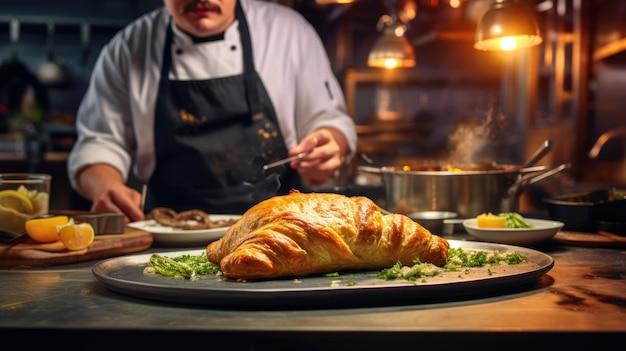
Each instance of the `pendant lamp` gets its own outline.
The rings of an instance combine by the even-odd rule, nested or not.
[[[474,48],[478,50],[489,51],[509,51],[539,45],[542,41],[538,25],[530,9],[525,5],[514,0],[494,0],[489,9],[481,16],[476,30]]]
[[[396,12],[395,1],[388,1],[387,4],[389,14],[381,16],[377,26],[382,33],[377,39],[369,53],[367,64],[371,67],[392,69],[413,67],[417,64],[413,48],[405,36],[406,28],[403,24],[398,22]]]

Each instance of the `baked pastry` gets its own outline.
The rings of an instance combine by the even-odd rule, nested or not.
[[[227,278],[245,280],[301,276],[316,273],[363,269],[382,269],[392,266],[399,261],[406,265],[412,265],[415,258],[440,266],[446,263],[449,245],[445,239],[435,235],[408,217],[400,214],[382,214],[380,209],[372,200],[362,196],[349,197],[332,193],[302,193],[294,191],[288,195],[272,197],[253,206],[235,224],[230,227],[223,237],[207,246],[207,256],[210,261],[219,264],[223,273]]]

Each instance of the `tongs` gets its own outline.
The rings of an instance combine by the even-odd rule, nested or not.
[[[263,170],[265,171],[272,168],[288,163],[301,159],[308,153],[304,152],[303,152],[296,155],[277,161],[267,164],[263,166]]]

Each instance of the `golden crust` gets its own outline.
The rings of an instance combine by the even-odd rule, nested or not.
[[[294,192],[288,195],[274,197],[259,203],[247,211],[227,232],[223,237],[207,246],[207,256],[210,261],[219,264],[225,276],[234,279],[261,279],[296,276],[351,269],[381,269],[393,266],[398,261],[411,266],[415,258],[440,266],[446,262],[449,244],[446,240],[433,234],[410,218],[400,214],[383,215],[377,205],[368,198],[360,196],[351,197],[330,193],[304,193]]]

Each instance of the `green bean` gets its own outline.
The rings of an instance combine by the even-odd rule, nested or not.
[[[505,224],[507,228],[531,228],[534,226],[525,219],[525,218],[518,213],[514,212],[504,212],[497,215],[505,218]]]

